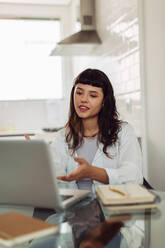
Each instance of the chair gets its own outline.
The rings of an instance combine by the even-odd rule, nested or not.
[[[143,180],[143,186],[147,188],[148,189],[154,189],[147,181],[144,177]]]
[[[146,188],[152,190],[150,189],[154,189],[147,181],[143,176],[143,186]],[[139,137],[137,138],[139,143],[141,149],[141,144],[142,140],[141,142],[141,137]]]

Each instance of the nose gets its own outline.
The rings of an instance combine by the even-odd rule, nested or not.
[[[81,97],[81,101],[82,103],[87,102],[88,102],[88,98],[87,94],[82,94]]]

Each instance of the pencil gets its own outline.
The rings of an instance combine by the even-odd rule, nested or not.
[[[127,194],[111,186],[109,186],[109,190],[119,194],[123,196],[127,196]]]

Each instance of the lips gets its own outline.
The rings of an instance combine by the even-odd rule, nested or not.
[[[80,105],[79,108],[81,112],[85,112],[89,110],[89,108],[83,105]]]

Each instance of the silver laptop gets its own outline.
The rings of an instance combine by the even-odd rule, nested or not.
[[[10,205],[20,205],[37,207],[46,208],[51,208],[56,210],[62,210],[70,206],[80,200],[88,196],[91,192],[87,190],[71,189],[58,189],[58,185],[56,177],[55,165],[54,165],[49,147],[49,145],[42,140],[33,140],[29,141],[25,140],[7,140],[5,141],[0,141],[0,204]]]

